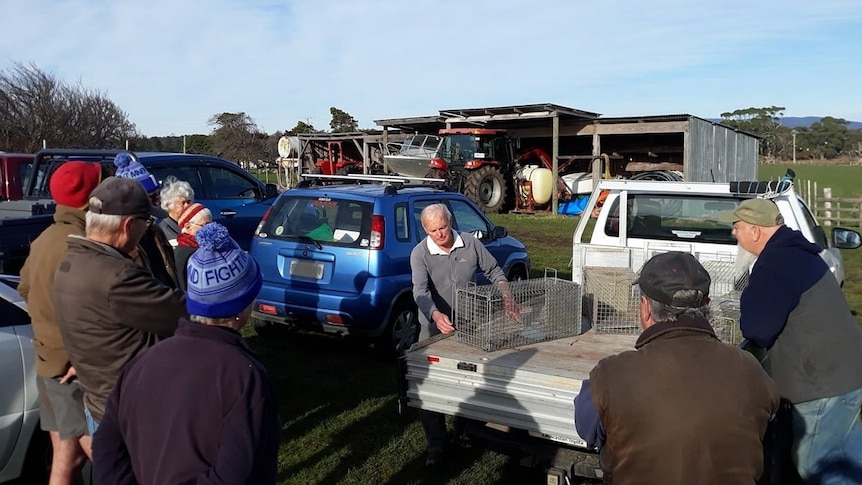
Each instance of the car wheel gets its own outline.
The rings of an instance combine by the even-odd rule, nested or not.
[[[522,266],[519,265],[512,268],[507,276],[507,280],[511,282],[516,281],[520,281],[528,279],[529,277],[525,270]]]
[[[380,336],[375,344],[375,350],[382,354],[395,355],[401,355],[414,343],[418,340],[419,333],[418,312],[416,305],[412,302],[405,300],[400,300],[393,308],[389,321],[386,332]]]

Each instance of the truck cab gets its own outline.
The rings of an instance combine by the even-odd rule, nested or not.
[[[0,201],[13,200],[19,200],[23,198],[23,193],[22,189],[24,181],[32,167],[34,155],[30,154],[8,153],[0,152]]]
[[[731,234],[731,226],[718,220],[718,214],[731,211],[745,199],[757,197],[768,198],[776,203],[788,227],[801,233],[810,241],[820,246],[822,257],[839,283],[843,285],[845,276],[842,257],[839,250],[858,247],[859,234],[855,231],[834,227],[829,238],[803,199],[793,189],[791,182],[739,182],[717,183],[611,180],[599,181],[584,213],[597,213],[596,219],[582,218],[575,232],[573,240],[573,279],[582,281],[584,268],[592,265],[586,261],[591,252],[612,248],[634,250],[636,260],[630,269],[637,270],[642,263],[658,252],[677,250],[689,252],[702,259],[734,262],[737,252],[736,241]]]

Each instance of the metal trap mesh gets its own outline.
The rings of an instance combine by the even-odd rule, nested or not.
[[[581,333],[580,286],[572,282],[548,276],[541,278],[509,282],[508,287],[514,306],[507,309],[503,296],[496,284],[488,285],[470,285],[456,290],[455,301],[455,336],[457,340],[487,351],[494,351],[577,335]]]
[[[622,334],[636,335],[642,332],[639,321],[638,310],[640,293],[638,287],[631,284],[637,276],[635,272],[627,268],[588,267],[584,271],[584,303],[590,315],[593,327],[597,333]],[[733,262],[723,261],[702,261],[702,265],[710,274],[712,280],[710,291],[712,302],[710,322],[720,340],[733,345],[740,343],[742,339],[739,327],[739,296],[742,284],[733,278]]]
[[[631,334],[639,334],[641,330],[638,314],[638,304],[639,292],[638,288],[631,285],[637,275],[628,268],[610,268],[592,267],[586,269],[584,274],[585,278],[584,290],[585,294],[585,302],[591,309],[593,327],[597,333]]]

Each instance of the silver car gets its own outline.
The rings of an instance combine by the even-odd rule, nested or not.
[[[37,397],[34,351],[32,344],[33,334],[25,303],[17,293],[18,277],[0,275],[0,484],[20,477],[26,483],[45,483],[50,454],[47,434],[39,429],[39,415]]]

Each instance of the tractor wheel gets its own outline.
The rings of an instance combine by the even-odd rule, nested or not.
[[[497,167],[489,165],[470,172],[467,177],[464,187],[464,194],[475,202],[485,213],[499,213],[503,208],[506,198],[506,183],[502,174]]]

